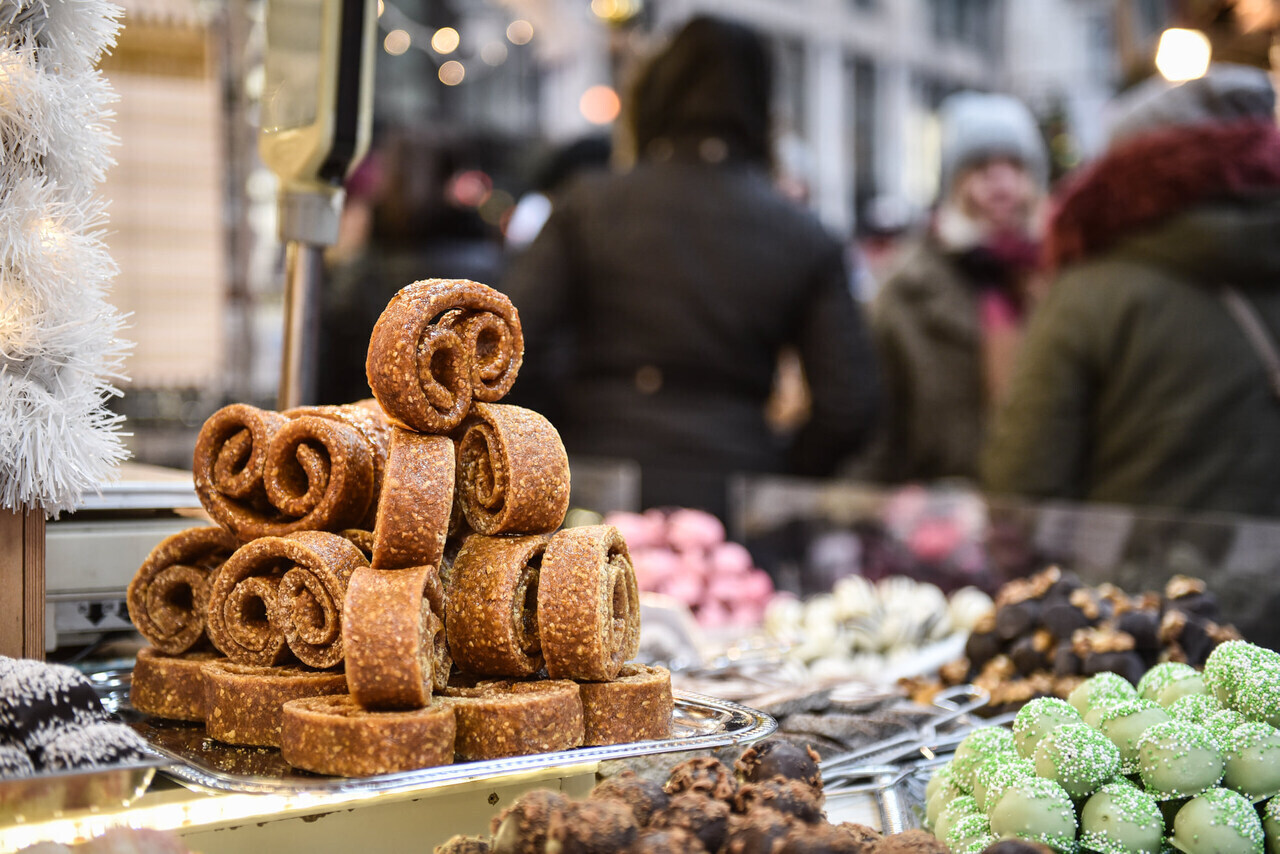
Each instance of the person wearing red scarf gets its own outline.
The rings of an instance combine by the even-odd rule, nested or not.
[[[1274,122],[1275,92],[1265,70],[1218,63],[1202,78],[1177,85],[1153,78],[1116,100],[1109,147],[1102,157],[1069,179],[1052,205],[1045,247],[1054,282],[1029,328],[1007,401],[997,418],[984,459],[984,484],[991,493],[1258,515],[1280,515],[1280,219],[1280,131]]]

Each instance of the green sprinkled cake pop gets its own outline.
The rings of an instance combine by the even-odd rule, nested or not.
[[[1228,641],[1215,647],[1207,658],[1204,670],[1205,683],[1224,707],[1232,707],[1234,703],[1234,689],[1237,682],[1250,672],[1265,666],[1280,663],[1280,654],[1243,641]]]
[[[1002,755],[982,765],[975,778],[973,795],[980,811],[989,812],[994,803],[1007,787],[1014,782],[1023,778],[1036,776],[1035,763],[1016,755]]]
[[[1059,725],[1070,723],[1080,723],[1084,720],[1074,706],[1060,699],[1046,697],[1031,700],[1018,712],[1013,723],[1013,733],[1018,754],[1027,759],[1033,759],[1039,741]]]
[[[1057,781],[1071,797],[1079,799],[1087,796],[1114,776],[1120,769],[1120,755],[1118,749],[1106,736],[1083,723],[1061,725],[1044,737],[1037,746],[1035,765],[1038,776]]]
[[[1274,727],[1280,727],[1280,665],[1272,666],[1263,664],[1257,668],[1247,673],[1238,681],[1234,689],[1234,708],[1252,719],[1266,722]]]
[[[990,813],[991,830],[999,837],[1023,839],[1041,843],[1059,852],[1069,854],[1077,848],[1075,838],[1078,825],[1075,809],[1070,797],[1062,787],[1053,781],[1040,778],[1027,778],[1006,788]]]
[[[1224,765],[1217,741],[1204,727],[1184,721],[1170,720],[1150,726],[1138,741],[1138,769],[1146,789],[1159,800],[1165,800],[1196,795],[1217,785],[1223,776]]]
[[[983,726],[968,734],[956,748],[952,763],[954,778],[971,790],[978,765],[992,757],[1001,754],[1014,754],[1016,750],[1012,732],[1002,726]]]
[[[1265,835],[1258,816],[1251,802],[1238,793],[1223,788],[1215,788],[1207,791],[1188,802],[1178,813],[1175,819],[1171,843],[1186,854],[1263,854]]]
[[[1267,854],[1280,854],[1280,797],[1273,797],[1265,806],[1262,812],[1262,821],[1266,842]]]
[[[1280,731],[1268,724],[1257,722],[1250,722],[1237,727],[1229,734],[1224,745],[1225,772],[1223,784],[1257,802],[1280,792]]]
[[[953,773],[949,762],[936,769],[926,785],[925,794],[926,801],[931,800],[941,787],[952,780]]]
[[[1189,721],[1193,723],[1203,724],[1208,716],[1224,709],[1216,696],[1210,693],[1203,694],[1191,694],[1178,698],[1168,708],[1169,714],[1175,718]]]
[[[1234,710],[1225,709],[1208,716],[1202,724],[1218,742],[1221,746],[1225,746],[1230,740],[1230,735],[1233,730],[1240,726],[1250,722],[1249,718]]]
[[[1139,699],[1104,710],[1097,724],[1099,731],[1109,739],[1119,751],[1121,772],[1127,774],[1137,773],[1138,742],[1147,729],[1154,725],[1171,719],[1167,711],[1152,701]]]
[[[1139,681],[1137,691],[1142,698],[1154,701],[1166,707],[1182,696],[1208,693],[1202,675],[1194,668],[1184,663],[1174,662],[1163,662],[1152,667]]]
[[[953,778],[936,790],[935,794],[926,803],[926,822],[929,827],[936,829],[942,811],[950,804],[965,797],[972,797],[969,793],[965,792]]]
[[[1084,848],[1104,854],[1161,854],[1164,830],[1164,821],[1159,807],[1154,798],[1134,786],[1122,783],[1109,783],[1093,794],[1084,805],[1080,818],[1080,845]]]
[[[1090,709],[1114,705],[1120,702],[1137,698],[1137,693],[1134,687],[1128,680],[1116,673],[1108,671],[1096,674],[1087,679],[1074,689],[1066,700],[1083,716],[1087,716]]]
[[[959,820],[967,816],[979,815],[976,804],[972,796],[961,796],[942,806],[934,825],[934,836],[944,842],[949,838],[950,828]]]
[[[945,842],[955,854],[964,851],[973,850],[975,844],[981,842],[981,846],[975,849],[980,851],[996,839],[992,832],[987,816],[979,814],[968,814],[957,819],[950,826]]]

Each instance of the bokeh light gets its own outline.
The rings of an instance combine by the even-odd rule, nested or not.
[[[442,64],[439,69],[438,74],[440,81],[446,85],[455,86],[461,83],[465,77],[465,68],[462,63],[455,60],[451,60]]]
[[[387,53],[394,56],[398,56],[403,54],[408,50],[411,45],[411,39],[410,35],[406,30],[400,29],[396,29],[389,32],[384,39],[384,48]]]
[[[532,24],[528,21],[523,19],[517,19],[509,24],[506,31],[506,34],[509,41],[516,45],[524,45],[528,43],[533,39],[534,31]]]
[[[1159,41],[1155,62],[1158,71],[1169,81],[1178,82],[1196,79],[1203,76],[1207,71],[1211,57],[1211,46],[1205,34],[1196,30],[1173,28],[1164,31]]]
[[[595,85],[587,89],[580,98],[579,107],[581,113],[586,120],[594,124],[608,124],[617,118],[621,107],[619,96],[612,87],[605,85]]]
[[[460,36],[457,30],[451,27],[443,27],[435,31],[431,39],[431,47],[438,53],[445,55],[452,53],[460,46]]]
[[[479,53],[481,60],[487,65],[495,67],[503,64],[508,57],[508,50],[505,44],[499,41],[493,41],[482,46]]]
[[[380,19],[385,11],[385,4],[384,0],[378,0],[377,5],[377,15]]]

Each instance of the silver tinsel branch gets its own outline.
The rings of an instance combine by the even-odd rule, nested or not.
[[[124,361],[131,345],[120,337],[126,319],[105,300],[116,269],[103,241],[107,213],[96,189],[112,162],[110,149],[117,141],[110,131],[115,96],[95,65],[115,42],[121,9],[103,0],[0,0],[0,506],[10,510],[38,507],[51,516],[78,506],[84,493],[110,480],[127,454],[121,442],[121,419],[106,407],[124,376]]]

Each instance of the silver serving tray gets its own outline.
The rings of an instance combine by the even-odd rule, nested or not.
[[[24,777],[0,780],[0,826],[29,822],[82,810],[98,810],[128,806],[145,792],[157,769],[168,764],[168,759],[141,759],[127,763],[56,772],[42,773]]]
[[[266,794],[382,794],[420,790],[529,773],[577,770],[604,761],[648,755],[703,750],[750,743],[768,736],[778,728],[774,717],[733,702],[685,692],[675,691],[672,738],[471,762],[361,778],[336,778],[313,774],[287,765],[276,748],[233,747],[207,737],[202,725],[160,719],[135,711],[128,703],[129,671],[113,671],[92,675],[106,706],[145,738],[154,750],[173,761],[162,770],[184,784],[209,791]]]

